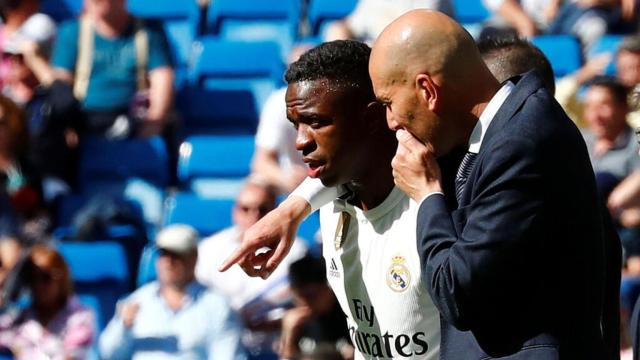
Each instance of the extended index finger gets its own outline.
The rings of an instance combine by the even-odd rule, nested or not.
[[[218,271],[223,272],[229,269],[230,267],[244,259],[247,255],[254,251],[253,246],[249,244],[243,243],[219,266]]]

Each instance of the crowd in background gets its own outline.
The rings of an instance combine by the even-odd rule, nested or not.
[[[57,247],[56,220],[60,200],[82,186],[77,175],[79,148],[86,139],[99,138],[108,141],[156,136],[164,140],[171,158],[177,157],[176,139],[180,137],[179,109],[174,108],[175,75],[170,47],[162,28],[129,15],[125,0],[85,0],[82,19],[59,24],[39,11],[39,0],[0,0],[0,89],[0,278],[3,312],[0,316],[0,346],[7,355],[22,359],[79,359],[95,356],[111,359],[203,358],[222,359],[297,357],[312,359],[342,359],[354,356],[344,318],[326,282],[324,264],[314,251],[315,241],[297,241],[286,261],[267,281],[248,277],[237,267],[221,275],[216,266],[236,248],[246,230],[275,206],[279,196],[293,190],[307,174],[295,148],[295,131],[286,118],[285,89],[276,90],[262,107],[251,174],[236,196],[232,212],[232,226],[205,238],[187,224],[171,225],[156,232],[140,231],[155,244],[157,279],[136,289],[132,280],[129,295],[120,301],[103,332],[97,325],[96,314],[76,296],[70,271]],[[632,90],[640,84],[640,40],[636,5],[634,0],[485,0],[491,16],[476,38],[485,45],[485,60],[500,82],[521,71],[542,68],[512,60],[505,64],[500,53],[528,45],[524,39],[540,34],[571,34],[579,39],[585,54],[603,34],[627,34],[615,53],[589,58],[577,72],[556,80],[550,67],[544,76],[550,91],[583,132],[601,195],[613,218],[623,243],[624,261],[621,298],[623,326],[621,330],[623,355],[629,357],[632,339],[627,326],[640,292],[640,159],[633,129],[640,125],[637,93]],[[456,17],[450,0],[360,0],[351,15],[328,25],[322,40],[356,39],[371,43],[389,22],[409,9],[428,7]],[[72,240],[91,238],[96,222],[86,211],[104,214],[106,206],[119,207],[115,200],[98,200],[92,206],[85,206]],[[126,245],[131,267],[135,268],[146,239],[140,244]],[[610,60],[617,68],[614,76],[603,75]],[[310,46],[305,44],[290,54],[293,60]],[[127,213],[124,205],[115,211],[120,215]],[[167,171],[175,175],[175,162]]]

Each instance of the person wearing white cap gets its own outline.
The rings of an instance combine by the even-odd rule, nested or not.
[[[118,305],[114,316],[99,339],[99,348],[102,358],[113,359],[245,359],[245,353],[240,342],[242,330],[240,322],[223,297],[210,290],[195,280],[194,271],[196,263],[199,236],[193,228],[187,225],[176,224],[167,227],[158,233],[155,243],[159,250],[159,256],[156,263],[158,280],[140,288]]]
[[[236,198],[232,211],[233,225],[201,241],[199,247],[199,260],[195,270],[197,280],[218,291],[229,299],[231,307],[241,315],[245,325],[250,330],[243,334],[243,345],[253,354],[274,355],[272,344],[279,335],[277,329],[285,309],[293,299],[288,280],[288,265],[305,255],[307,248],[302,241],[296,241],[283,265],[266,280],[247,277],[238,266],[225,273],[217,272],[217,265],[231,253],[240,243],[244,232],[268,212],[274,208],[277,194],[275,188],[269,184],[265,178],[254,174],[250,176]]]
[[[39,76],[42,72],[42,64],[45,64],[50,54],[52,44],[57,32],[56,24],[49,16],[37,12],[39,7],[39,0],[27,0],[25,1],[6,1],[0,4],[0,12],[5,20],[0,26],[0,48],[2,52],[2,60],[0,64],[0,82],[2,86],[2,93],[18,104],[26,104],[34,95],[36,87],[42,80]],[[53,79],[53,73],[49,72],[49,80]],[[32,69],[32,64],[36,65],[37,69]]]

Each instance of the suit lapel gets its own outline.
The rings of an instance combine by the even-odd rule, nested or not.
[[[503,129],[505,125],[515,114],[521,107],[528,97],[542,87],[543,83],[535,72],[531,71],[521,75],[514,77],[508,80],[515,83],[515,87],[511,93],[504,102],[489,125],[482,141],[482,144],[475,165],[470,174],[465,188],[463,192],[462,200],[458,207],[467,206],[470,202],[471,189],[478,175],[478,171],[485,155],[488,151],[487,149],[491,147],[491,141],[494,135]]]

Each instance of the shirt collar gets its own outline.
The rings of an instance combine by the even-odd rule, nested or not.
[[[496,114],[516,86],[511,81],[507,81],[491,99],[481,114],[471,134],[469,141],[469,146],[468,151],[474,153],[479,153],[484,136],[491,122]]]
[[[626,127],[617,137],[612,148],[613,149],[621,149],[626,148],[629,144],[629,142],[634,140],[636,139],[632,139],[633,134],[630,127]]]
[[[175,312],[178,312],[193,303],[198,296],[207,289],[196,280],[194,280],[188,284],[184,290],[185,294],[183,299],[182,306]],[[155,291],[156,296],[164,303],[164,299],[160,291],[162,286],[157,281],[156,283],[157,287]]]

